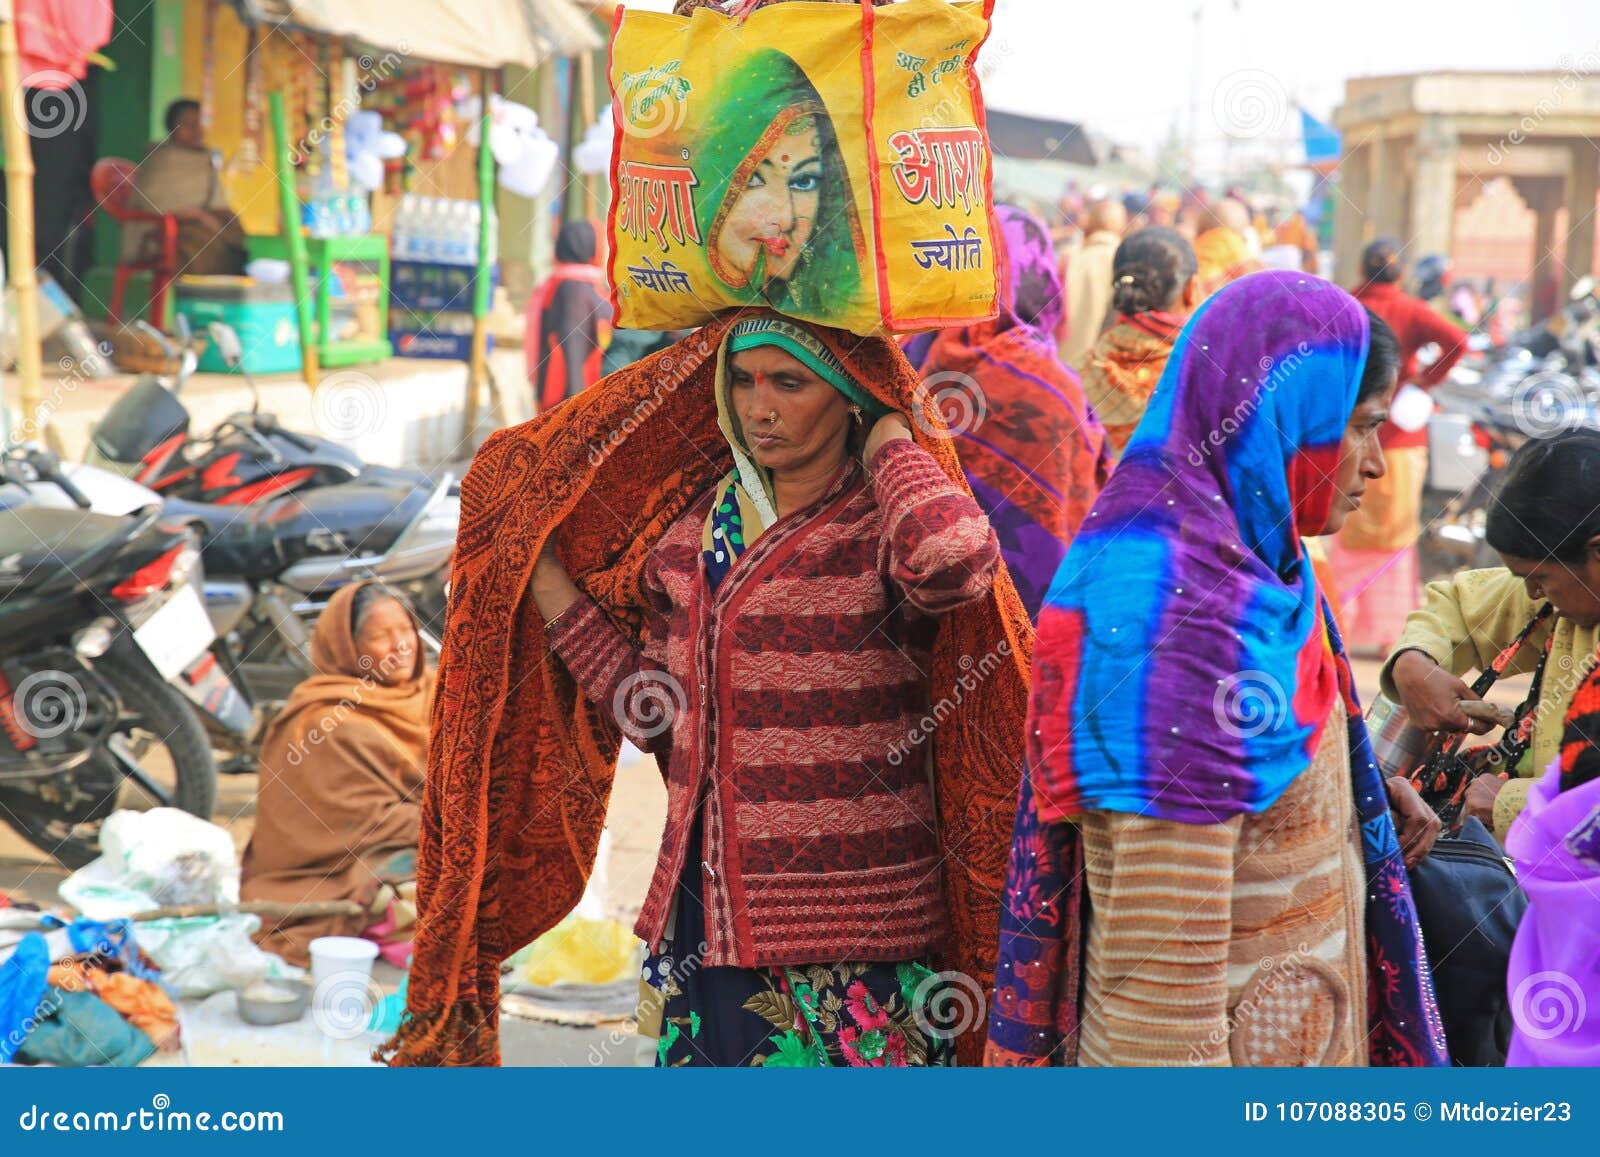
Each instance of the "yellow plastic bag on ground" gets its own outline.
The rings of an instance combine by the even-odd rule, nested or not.
[[[615,130],[612,170],[610,273],[618,326],[655,330],[690,327],[729,307],[762,303],[792,316],[865,334],[934,328],[993,317],[997,294],[990,158],[975,67],[977,54],[988,32],[991,1],[952,4],[942,0],[906,0],[886,6],[790,2],[758,10],[742,22],[705,8],[685,17],[621,8],[613,32],[610,76]]]
[[[639,942],[630,930],[615,920],[593,919],[570,915],[532,944],[523,963],[523,977],[529,984],[546,987],[560,983],[600,985],[611,984],[632,976],[637,970],[636,952]]]

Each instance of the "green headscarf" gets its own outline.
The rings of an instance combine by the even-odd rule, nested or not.
[[[696,189],[696,217],[706,226],[706,253],[714,275],[749,304],[766,304],[777,310],[825,322],[860,293],[860,269],[867,260],[863,235],[844,161],[830,119],[819,93],[793,59],[776,49],[760,49],[748,54],[722,75],[708,105],[707,127],[695,149],[694,166],[707,180]],[[716,244],[724,216],[744,189],[752,168],[769,151],[776,139],[806,118],[816,118],[823,170],[817,215],[810,236],[802,247],[798,265],[790,279],[766,281],[764,255],[745,286],[733,284],[717,258]]]
[[[745,508],[746,542],[752,542],[777,516],[769,473],[755,464],[733,409],[731,394],[731,358],[738,351],[767,346],[777,348],[795,358],[863,410],[872,421],[890,411],[855,381],[843,364],[806,324],[777,316],[763,315],[744,318],[731,326],[718,354],[717,399],[719,425],[734,457],[735,469],[718,486],[719,492],[729,483],[736,483],[740,505]]]

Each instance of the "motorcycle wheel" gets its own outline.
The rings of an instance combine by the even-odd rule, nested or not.
[[[187,701],[173,686],[162,681],[141,655],[128,655],[115,648],[94,662],[95,671],[115,695],[119,705],[118,717],[108,743],[117,744],[123,755],[139,765],[147,784],[131,781],[117,758],[102,746],[86,764],[66,776],[77,797],[65,815],[43,794],[11,788],[0,791],[0,815],[26,840],[70,869],[82,867],[100,855],[99,836],[104,819],[120,807],[141,810],[157,806],[175,807],[209,821],[216,803],[217,777],[210,742]],[[149,759],[158,746],[166,751],[164,759]],[[59,791],[57,781],[45,781],[46,792]]]

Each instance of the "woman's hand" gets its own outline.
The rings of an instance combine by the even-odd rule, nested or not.
[[[1493,817],[1495,802],[1506,781],[1495,774],[1485,774],[1477,777],[1470,784],[1464,799],[1464,809],[1467,815],[1478,818],[1490,832],[1494,830]]]
[[[886,442],[898,439],[910,439],[912,435],[911,427],[904,416],[897,412],[890,412],[875,422],[866,440],[862,454],[863,464],[870,464],[876,453]]]
[[[1461,711],[1460,702],[1478,699],[1469,686],[1438,665],[1431,657],[1420,651],[1408,650],[1401,654],[1392,666],[1392,676],[1402,705],[1408,713],[1410,723],[1426,731],[1470,732],[1483,735],[1494,727],[1488,720],[1473,720]]]
[[[565,612],[582,594],[572,581],[559,560],[556,547],[557,532],[553,529],[545,541],[531,577],[529,589],[546,623],[550,623]]]
[[[1386,779],[1386,787],[1405,864],[1408,869],[1414,868],[1429,852],[1440,834],[1442,823],[1437,814],[1426,804],[1408,779],[1397,776]]]

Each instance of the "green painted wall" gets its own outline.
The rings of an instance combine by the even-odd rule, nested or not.
[[[186,4],[181,0],[116,0],[113,38],[102,52],[117,65],[116,71],[100,75],[98,89],[97,155],[123,157],[134,161],[141,158],[149,142],[163,135],[166,104],[182,95],[182,29]],[[120,250],[120,230],[102,214],[97,221],[95,241],[95,265],[86,279],[88,290],[81,305],[92,316],[101,316],[110,297],[113,269]],[[139,275],[130,282],[123,314],[130,317],[144,304],[148,291],[148,278]]]

